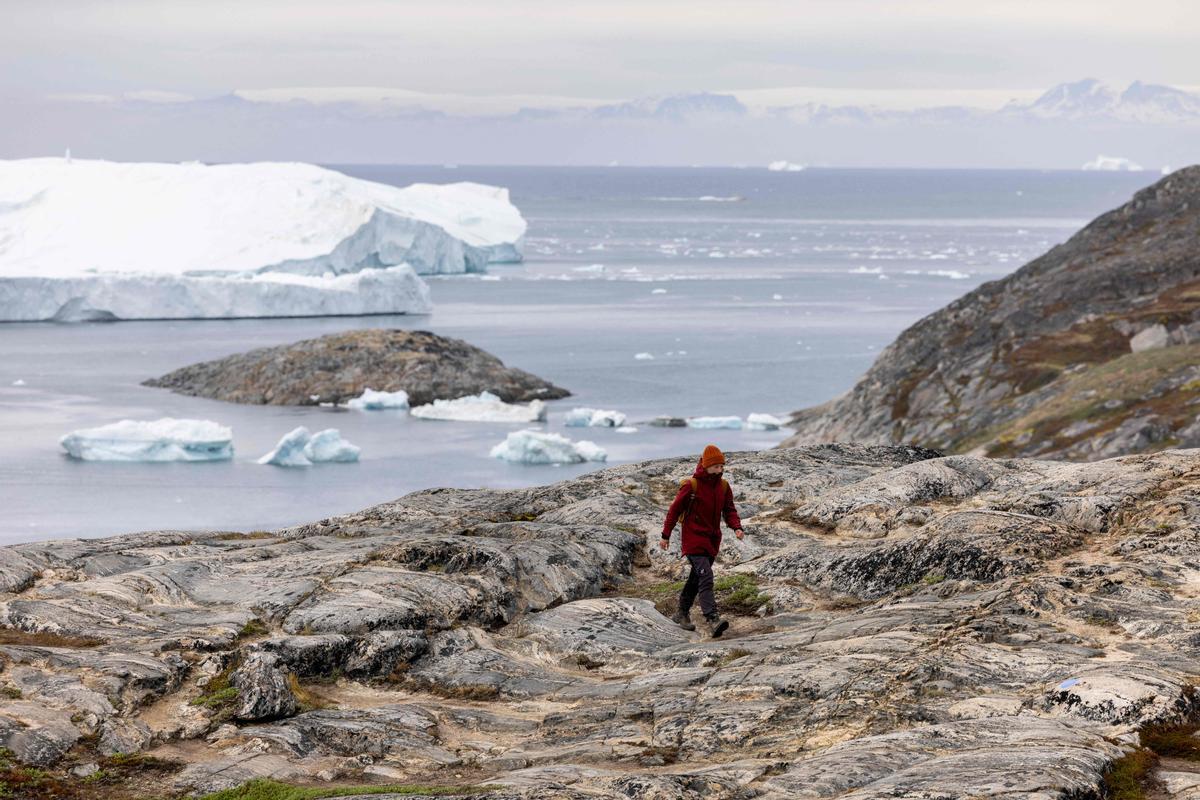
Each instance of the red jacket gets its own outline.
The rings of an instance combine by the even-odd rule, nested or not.
[[[715,558],[719,549],[722,537],[720,522],[723,515],[727,525],[735,531],[742,527],[734,503],[732,489],[724,490],[727,485],[723,480],[723,476],[709,474],[698,464],[693,476],[696,480],[697,486],[694,497],[683,524],[681,547],[683,555],[707,555]],[[662,538],[669,539],[677,521],[692,497],[691,484],[682,485],[668,511],[663,527]]]

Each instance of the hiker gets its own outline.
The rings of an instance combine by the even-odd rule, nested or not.
[[[677,610],[671,620],[686,630],[696,630],[690,619],[690,609],[698,596],[706,627],[712,638],[720,637],[728,627],[728,622],[719,617],[713,592],[713,564],[720,546],[722,535],[720,524],[722,516],[740,541],[745,536],[734,504],[732,488],[722,477],[725,460],[723,453],[714,445],[706,445],[692,478],[684,480],[667,513],[660,543],[660,548],[666,551],[675,523],[682,518],[681,551],[690,563],[690,573],[679,597]]]

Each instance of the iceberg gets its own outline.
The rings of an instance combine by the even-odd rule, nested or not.
[[[784,421],[772,415],[761,413],[751,413],[747,418],[744,426],[746,430],[757,431],[761,431],[778,430],[784,425]]]
[[[312,435],[305,426],[299,426],[283,436],[273,450],[259,459],[258,464],[288,467],[305,467],[324,462],[356,462],[360,454],[360,448],[342,439],[338,429],[326,429]]]
[[[377,391],[366,387],[361,396],[353,398],[346,402],[346,407],[357,410],[409,409],[408,393],[402,390],[391,392]]]
[[[798,172],[803,171],[806,167],[805,165],[783,160],[777,160],[769,163],[767,169],[773,172]]]
[[[338,429],[329,428],[313,434],[304,448],[304,454],[312,463],[346,463],[358,461],[361,449],[343,439]]]
[[[43,158],[0,161],[0,320],[174,318],[429,312],[428,291],[418,275],[483,272],[489,262],[520,260],[526,224],[504,189],[471,183],[392,187],[303,163],[200,164],[132,163]]]
[[[634,355],[635,360],[654,360],[654,354],[647,352],[639,352]]]
[[[1096,158],[1082,165],[1081,169],[1085,171],[1142,171],[1143,167],[1141,165],[1126,158],[1098,155]]]
[[[565,414],[564,425],[568,427],[606,427],[619,428],[624,426],[627,418],[625,414],[614,410],[605,410],[589,408],[576,408]]]
[[[711,416],[709,417],[695,417],[687,419],[687,426],[692,428],[705,429],[720,429],[741,430],[743,426],[742,420],[736,416]]]
[[[72,458],[88,461],[161,462],[176,461],[211,461],[228,460],[233,457],[232,430],[213,421],[186,419],[162,418],[154,421],[124,420],[104,426],[74,431],[62,437],[59,442]]]
[[[560,434],[539,432],[535,430],[523,430],[508,434],[505,441],[492,448],[490,455],[495,458],[515,463],[534,464],[561,464],[582,463],[586,461],[606,461],[607,455],[605,451],[590,441],[573,442]]]
[[[410,410],[410,415],[422,419],[452,421],[493,422],[531,422],[546,421],[546,409],[544,401],[535,399],[526,404],[509,404],[502,401],[497,395],[484,391],[477,395],[467,396],[451,400],[439,399],[429,404],[418,406]]]

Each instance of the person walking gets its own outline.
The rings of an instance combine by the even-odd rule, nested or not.
[[[740,541],[745,535],[734,502],[732,488],[722,476],[726,457],[714,444],[705,447],[693,476],[684,480],[666,515],[660,542],[661,549],[667,550],[672,532],[678,520],[682,520],[681,535],[681,551],[690,563],[689,576],[680,594],[677,610],[671,620],[687,630],[696,630],[690,619],[690,608],[698,597],[706,628],[713,638],[721,636],[728,627],[728,622],[720,618],[713,593],[713,563],[719,550],[722,537],[721,524],[722,517]]]

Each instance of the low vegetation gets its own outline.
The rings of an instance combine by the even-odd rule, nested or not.
[[[394,785],[369,785],[334,787],[306,787],[291,785],[267,779],[257,779],[237,787],[202,796],[201,800],[322,800],[326,798],[386,794],[421,796],[468,795],[482,793],[497,788],[490,786],[454,786],[414,784]]]
[[[6,628],[0,630],[0,645],[34,646],[68,648],[90,648],[99,646],[107,643],[104,639],[89,637],[62,635],[50,632],[30,632],[18,629]]]

